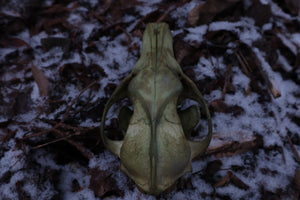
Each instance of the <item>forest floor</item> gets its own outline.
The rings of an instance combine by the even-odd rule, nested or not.
[[[181,1],[161,0],[150,1],[142,0],[78,0],[14,0],[8,1],[0,0],[0,200],[30,200],[41,199],[45,200],[146,199],[267,199],[298,200],[300,192],[300,10],[298,0],[212,0],[208,1],[186,0]],[[205,154],[192,161],[193,172],[187,174],[178,181],[174,190],[156,197],[141,193],[130,179],[120,171],[120,160],[104,148],[100,139],[99,128],[105,104],[118,84],[131,72],[140,55],[143,31],[148,22],[167,22],[172,32],[175,56],[185,74],[195,82],[208,104],[212,116],[213,136],[211,143]],[[106,123],[106,132],[114,138],[123,137],[116,117],[120,104],[110,110]],[[194,138],[205,135],[206,120],[204,116],[193,133]],[[186,105],[194,103],[187,101]]]

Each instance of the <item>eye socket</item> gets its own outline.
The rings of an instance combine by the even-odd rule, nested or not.
[[[205,110],[200,107],[199,103],[191,99],[186,98],[181,102],[180,102],[177,107],[177,111],[181,120],[184,132],[185,131],[186,138],[193,140],[203,140],[206,135],[208,131],[207,121],[205,112],[203,111]],[[193,108],[192,110],[191,107],[199,108],[200,114],[199,118],[195,119],[189,119],[190,115],[191,115],[196,112]],[[190,122],[196,120],[194,123],[192,122],[193,125],[190,124]],[[191,112],[190,114],[188,113]]]
[[[108,138],[114,140],[123,140],[125,133],[126,130],[122,129],[122,124],[126,123],[126,120],[130,121],[129,120],[128,118],[123,119],[119,119],[119,115],[120,111],[123,107],[125,107],[132,111],[133,109],[133,105],[131,101],[127,98],[117,101],[117,102],[111,106],[106,116],[105,123],[105,132]]]

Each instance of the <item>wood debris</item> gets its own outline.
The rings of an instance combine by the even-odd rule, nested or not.
[[[256,148],[262,145],[261,137],[248,135],[247,134],[240,132],[233,132],[231,133],[214,133],[213,135],[212,142],[208,148],[204,156],[213,155],[216,157],[225,157],[232,156],[246,152]]]

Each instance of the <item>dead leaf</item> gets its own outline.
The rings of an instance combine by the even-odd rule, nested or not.
[[[48,14],[56,14],[54,15],[61,14],[65,14],[70,12],[74,9],[75,9],[79,6],[78,3],[79,2],[75,2],[71,8],[64,6],[66,5],[61,4],[57,4],[53,5],[43,12],[43,13]]]
[[[52,35],[53,29],[57,28],[61,30],[62,31],[71,31],[75,29],[65,18],[61,17],[56,18],[50,17],[52,18],[42,18],[37,22],[35,26],[33,26],[30,32],[31,32],[31,36],[32,35],[36,34],[43,30]]]
[[[162,11],[158,9],[155,10],[149,13],[140,19],[136,24],[129,32],[133,32],[134,35],[140,37],[142,37],[142,33],[140,33],[141,29],[144,29],[145,28],[145,24],[146,24],[154,20],[157,20],[160,15],[161,17]]]
[[[199,48],[199,50],[188,43],[184,41],[184,39],[186,35],[185,33],[183,33],[176,35],[174,38],[174,52],[176,59],[178,62],[182,67],[187,66],[195,65],[198,62],[203,50]]]
[[[219,14],[223,11],[233,6],[238,2],[241,0],[208,0],[210,1],[206,1],[206,2],[196,6],[189,12],[188,17],[188,24],[191,26],[195,26],[201,24],[206,24],[211,22],[217,14]]]
[[[27,113],[32,107],[33,101],[32,103],[32,99],[30,97],[31,92],[31,88],[25,88],[27,89],[23,89],[20,93],[20,91],[17,92],[15,97],[14,98],[11,103],[11,110],[12,108],[10,115],[12,116],[23,113]]]
[[[68,52],[70,48],[71,40],[68,38],[51,37],[47,37],[49,38],[45,38],[41,39],[41,43],[44,51],[48,51],[55,47],[60,47],[62,48],[64,53],[66,53]]]
[[[213,101],[210,103],[210,107],[214,110],[213,111],[217,112],[226,113],[230,113],[234,116],[237,116],[243,113],[244,111],[245,110],[241,107],[237,105],[230,106],[229,107],[226,103],[219,99]]]
[[[271,11],[270,4],[264,4],[259,0],[254,0],[252,3],[251,7],[246,11],[248,16],[254,19],[255,20],[255,24],[259,26],[263,26],[264,24],[268,23],[272,15]]]
[[[120,190],[117,185],[116,180],[111,177],[111,173],[110,175],[107,171],[100,170],[96,168],[91,168],[89,174],[91,175],[89,188],[94,191],[95,195],[95,196],[100,197],[104,196],[106,193],[111,192],[118,194],[119,196],[123,196],[124,195]]]
[[[220,160],[216,160],[209,162],[206,167],[205,172],[208,175],[212,175],[216,173],[218,171],[219,171],[222,165],[222,161]]]
[[[213,100],[210,104],[211,108],[212,107],[215,112],[221,112],[225,113],[225,110],[227,106],[227,104],[221,100],[217,99],[218,100]]]
[[[230,179],[228,175],[225,175],[220,181],[214,184],[214,187],[222,187],[226,186],[230,183]]]
[[[103,6],[102,4],[99,8],[100,12],[99,14],[101,14],[101,15],[105,13],[111,6],[112,4],[112,0],[105,0],[103,4]]]
[[[250,187],[246,184],[239,178],[234,174],[230,171],[227,172],[227,173],[230,179],[230,182],[237,187],[241,189],[248,190]]]
[[[223,30],[219,30],[217,31],[207,31],[205,35],[205,39],[211,42],[215,45],[214,48],[222,48],[226,50],[228,48],[227,46],[230,42],[239,40],[239,38],[237,34],[231,31]]]
[[[199,18],[199,14],[203,6],[203,4],[201,4],[199,5],[194,7],[188,14],[188,24],[192,26],[196,26],[198,22]]]
[[[0,28],[2,36],[6,34],[9,35],[15,35],[20,32],[24,30],[26,27],[26,25],[23,18],[20,13],[14,13],[17,15],[10,15],[10,13],[2,12],[0,10]]]
[[[28,43],[21,39],[13,37],[8,38],[2,39],[0,41],[0,46],[7,47],[18,47],[25,46],[30,47],[30,45]]]
[[[45,97],[49,96],[50,90],[50,84],[46,76],[44,75],[43,71],[38,68],[34,65],[32,65],[31,70],[34,78],[37,84],[39,89],[39,93],[41,97]]]
[[[213,184],[217,181],[215,181],[215,176],[214,176],[220,169],[222,165],[222,161],[220,160],[214,160],[212,161],[207,163],[206,168],[205,166],[204,172],[202,176],[203,179],[208,182]]]

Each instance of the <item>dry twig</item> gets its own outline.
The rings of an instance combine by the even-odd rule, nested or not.
[[[230,80],[232,68],[232,65],[228,65],[226,69],[225,78],[224,84],[222,92],[222,96],[221,99],[225,100],[224,99],[227,89],[228,84]]]
[[[262,68],[261,65],[257,64],[256,66],[259,71],[259,72],[267,86],[268,89],[271,93],[274,98],[277,98],[281,96],[281,95],[280,91],[276,88],[274,80],[271,80],[267,74]],[[253,76],[251,75],[252,71],[253,71],[251,66],[249,64],[247,60],[241,51],[236,51],[238,52],[234,52],[234,53],[239,61],[245,73],[251,80],[251,81],[254,80]]]
[[[232,156],[243,153],[250,150],[255,148],[261,144],[261,141],[259,137],[253,136],[250,137],[243,133],[239,132],[237,133],[232,133],[222,134],[214,133],[213,136],[213,140],[217,143],[210,146],[209,146],[205,154],[204,153],[205,156],[214,155],[217,157],[225,157]],[[227,138],[221,137],[227,134]]]
[[[35,149],[37,149],[63,140],[68,142],[70,144],[77,148],[77,150],[81,152],[82,155],[89,159],[93,158],[93,154],[83,146],[80,144],[70,139],[69,138],[75,135],[79,135],[81,130],[82,129],[74,127],[63,123],[68,116],[70,115],[70,111],[72,107],[76,102],[81,95],[88,89],[94,85],[98,81],[94,81],[91,83],[85,88],[73,99],[71,103],[66,110],[62,118],[59,123],[52,122],[53,126],[52,128],[35,133],[28,136],[23,137],[23,140],[43,135],[48,133],[53,132],[58,138],[52,141],[36,146]],[[66,128],[75,132],[75,134],[69,134],[69,131],[63,132],[58,129],[64,129]]]

